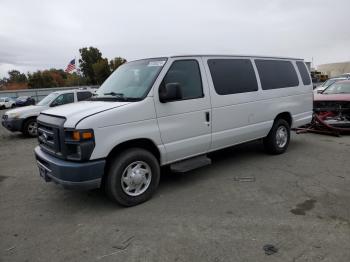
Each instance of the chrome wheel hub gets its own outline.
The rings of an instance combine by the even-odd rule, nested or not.
[[[288,138],[288,132],[286,127],[284,126],[279,126],[276,132],[276,143],[278,147],[282,148],[287,144]]]
[[[138,196],[145,192],[148,188],[151,182],[152,174],[151,169],[148,164],[142,161],[136,161],[127,166],[124,170],[121,178],[121,182],[122,188],[125,193],[130,196]]]
[[[37,122],[31,122],[28,126],[28,133],[33,136],[36,136],[37,134]]]

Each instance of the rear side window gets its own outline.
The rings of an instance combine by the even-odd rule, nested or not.
[[[165,85],[169,83],[179,83],[180,85],[182,96],[182,100],[190,99],[199,98],[203,97],[202,80],[201,81],[200,69],[197,60],[177,60],[179,61],[174,61],[164,78],[161,85]]]
[[[311,81],[309,72],[304,62],[299,61],[297,62],[296,63],[301,76],[303,84],[306,85],[312,84],[311,83]]]
[[[259,59],[255,61],[258,71],[263,91],[264,90],[275,89],[291,87],[298,86],[299,82],[297,74],[293,65],[290,61],[272,60],[263,60]]]
[[[78,101],[83,101],[90,98],[92,95],[92,93],[90,92],[77,92],[77,97]]]
[[[257,91],[258,89],[257,81],[253,66],[250,60],[246,59],[209,59],[208,64],[212,78],[215,90],[220,95],[226,95],[240,93]]]

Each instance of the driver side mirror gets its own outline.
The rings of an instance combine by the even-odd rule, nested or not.
[[[61,104],[59,103],[55,100],[56,101],[53,101],[50,105],[50,107],[55,107]]]
[[[161,103],[164,103],[182,99],[181,85],[178,83],[169,83],[165,85],[162,85],[160,89],[159,90],[159,98]]]
[[[323,93],[324,90],[317,90],[318,95],[319,94]]]

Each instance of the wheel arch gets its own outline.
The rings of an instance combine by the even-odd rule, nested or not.
[[[23,130],[25,126],[28,121],[33,119],[36,120],[37,118],[37,116],[28,116],[23,120],[21,128]]]
[[[159,163],[161,163],[161,154],[158,148],[154,142],[150,139],[146,138],[140,138],[136,139],[133,139],[126,141],[123,142],[113,147],[113,148],[108,155],[106,159],[107,163],[120,152],[130,148],[141,148],[147,150],[153,154],[155,156]]]
[[[286,121],[288,122],[286,123],[288,123],[290,127],[292,127],[293,121],[293,120],[292,116],[290,112],[285,111],[285,112],[280,113],[275,117],[274,121],[275,123],[278,119],[282,119]]]

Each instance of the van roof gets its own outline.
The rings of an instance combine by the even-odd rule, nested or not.
[[[305,59],[299,58],[286,57],[272,56],[253,55],[239,55],[231,54],[233,55],[217,54],[188,54],[184,55],[178,55],[170,56],[171,58],[186,57],[252,57],[257,58],[282,59],[297,60],[301,60],[303,61]]]

